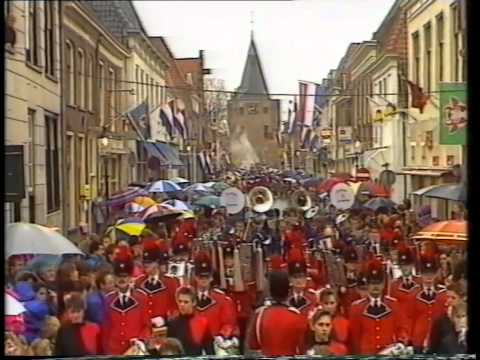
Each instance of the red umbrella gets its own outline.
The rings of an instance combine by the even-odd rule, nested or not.
[[[343,179],[339,178],[329,178],[324,181],[317,186],[316,191],[321,194],[324,193],[329,193],[333,186],[334,186],[339,183],[343,183],[344,181]]]
[[[447,221],[443,221],[431,224],[427,226],[417,233],[412,239],[423,241],[427,240],[445,243],[456,244],[465,244],[468,239],[468,226],[466,221],[462,220],[451,220]]]
[[[168,214],[172,213],[172,209],[164,205],[158,204],[155,205],[151,206],[145,210],[142,214],[141,219],[144,220],[148,218],[151,215],[155,213],[156,214]]]

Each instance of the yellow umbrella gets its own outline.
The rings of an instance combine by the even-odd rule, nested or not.
[[[180,219],[190,219],[195,218],[195,215],[191,212],[189,212],[185,211],[183,215],[181,215]]]
[[[156,204],[156,202],[152,199],[148,197],[137,197],[132,201],[140,205],[145,208],[147,208]]]
[[[130,236],[140,236],[146,225],[145,224],[137,223],[125,223],[127,224],[122,224],[114,227],[118,230],[124,231],[123,232]]]

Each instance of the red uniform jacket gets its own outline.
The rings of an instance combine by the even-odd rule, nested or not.
[[[159,276],[158,281],[152,284],[148,281],[149,277],[147,275],[143,275],[136,279],[135,284],[136,287],[144,292],[147,296],[147,304],[146,302],[148,316],[152,318],[160,316],[166,320],[176,309],[175,292],[180,285],[178,279],[167,275]]]
[[[333,319],[332,325],[333,329],[333,333],[334,339],[341,343],[346,344],[348,344],[350,339],[350,324],[349,320],[344,317],[341,315],[337,314]]]
[[[305,233],[303,229],[295,229],[291,230],[286,230],[284,234],[284,244],[287,249],[288,249],[296,248],[303,249],[305,245],[306,239]]]
[[[371,306],[369,298],[364,298],[353,303],[351,309],[350,317],[351,333],[351,347],[352,352],[358,355],[373,355],[378,353],[388,346],[399,341],[408,341],[408,328],[404,321],[404,315],[398,304],[397,300],[387,296],[384,296],[380,308],[376,309]]]
[[[314,260],[310,260],[310,266],[308,272],[314,284],[314,288],[318,290],[322,288],[326,285],[327,281],[323,262],[319,260],[313,259]]]
[[[429,298],[422,288],[419,288],[412,299],[408,310],[413,321],[412,332],[411,337],[413,346],[423,349],[428,343],[432,324],[440,317],[445,314],[447,309],[446,304],[448,297],[445,289],[437,289],[432,298]]]
[[[140,290],[136,289],[132,290],[127,302],[124,306],[120,299],[119,292],[115,291],[106,295],[107,310],[106,311],[106,318],[102,329],[105,353],[111,355],[122,355],[131,347],[130,340],[135,338],[142,339],[148,339],[151,333],[151,325],[146,306],[147,296]]]
[[[249,347],[254,350],[260,350],[262,355],[270,357],[302,355],[305,354],[305,341],[308,330],[308,322],[302,314],[297,309],[279,304],[262,307],[256,311],[250,330]]]
[[[245,333],[248,320],[250,319],[256,304],[256,287],[255,283],[250,283],[245,291],[240,292],[234,291],[232,286],[228,289],[227,294],[232,300],[236,309],[237,321],[241,334]]]
[[[420,288],[421,282],[421,277],[413,276],[408,286],[405,282],[403,278],[399,278],[395,280],[391,283],[390,294],[393,298],[396,298],[401,306],[405,309],[405,313],[408,318],[410,333],[412,328],[413,322],[410,305],[415,297],[417,292]]]
[[[288,299],[288,306],[295,308],[300,311],[302,315],[308,317],[313,310],[319,305],[318,295],[315,291],[311,289],[306,289],[296,301],[293,291]]]
[[[352,283],[352,284],[347,286],[346,289],[345,293],[343,293],[339,292],[339,303],[341,311],[341,312],[344,316],[348,318],[350,315],[350,311],[352,303],[356,301],[361,299],[361,294],[357,291],[356,287],[356,283]]]
[[[214,289],[208,292],[208,299],[204,302],[198,300],[196,309],[198,313],[208,319],[213,336],[219,335],[225,337],[229,337],[236,332],[238,332],[237,320],[237,316],[234,301],[222,291],[218,289]]]
[[[172,246],[174,246],[179,242],[186,242],[190,246],[192,241],[197,235],[197,229],[196,225],[194,221],[186,220],[184,220],[178,227],[174,234],[173,233],[172,242]]]

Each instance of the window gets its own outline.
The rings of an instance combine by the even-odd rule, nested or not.
[[[109,90],[108,88],[109,102],[110,108],[108,112],[110,114],[110,118],[107,120],[112,123],[111,124],[111,131],[115,131],[115,121],[114,121],[116,113],[116,102],[115,81],[115,74],[113,69],[109,67]]]
[[[135,70],[135,74],[136,92],[135,92],[137,103],[141,102],[140,101],[140,87],[139,82],[140,84],[139,71],[139,67],[140,66],[136,65]]]
[[[65,78],[67,79],[67,85],[66,87],[68,92],[67,96],[68,98],[68,105],[75,106],[75,83],[74,60],[74,56],[72,44],[67,40],[65,50],[65,59],[66,71],[67,73]]]
[[[463,81],[464,79],[462,72],[461,66],[462,62],[462,53],[463,51],[462,46],[463,42],[462,37],[462,24],[461,13],[457,1],[451,8],[452,29],[453,35],[453,57],[452,61],[453,67],[453,81]]]
[[[424,27],[424,31],[425,53],[425,60],[424,67],[425,75],[424,73],[425,79],[425,88],[428,93],[432,90],[432,80],[431,76],[432,70],[432,37],[431,24],[429,21]]]
[[[151,101],[150,94],[149,77],[149,76],[147,73],[145,76],[145,96],[148,100],[149,102]]]
[[[242,107],[240,107],[239,110],[240,115],[244,115],[244,108]]]
[[[432,166],[439,166],[440,164],[439,156],[433,156],[432,159]]]
[[[35,117],[36,111],[29,108],[28,111],[28,139],[29,137],[28,144],[27,158],[28,170],[28,182],[30,187],[33,188],[35,185]]]
[[[455,163],[455,156],[453,155],[447,155],[447,160],[446,158],[447,166],[453,166]]]
[[[45,67],[46,73],[52,76],[55,76],[55,1],[44,1],[45,11],[45,27],[44,31],[45,41]]]
[[[269,139],[270,136],[269,131],[269,127],[268,125],[264,125],[264,137],[265,139]]]
[[[46,142],[46,172],[47,194],[47,212],[50,213],[60,210],[60,183],[59,160],[59,151],[58,147],[59,143],[58,132],[58,117],[53,115],[46,115],[45,118]]]
[[[93,58],[90,54],[88,64],[88,74],[86,78],[87,88],[86,90],[87,92],[86,98],[88,103],[87,106],[88,110],[93,111],[93,76],[94,78],[93,69]]]
[[[156,106],[162,105],[161,104],[161,102],[159,96],[159,83],[157,82],[154,84],[156,85],[155,88],[155,102]]]
[[[85,109],[85,57],[84,52],[82,49],[78,49],[77,54],[77,79],[76,83],[78,87],[77,91],[78,97],[78,105],[80,109]]]
[[[145,93],[144,88],[145,88],[144,83],[144,71],[142,70],[140,70],[140,97],[139,102],[141,102],[143,101],[145,97]]]
[[[39,58],[38,54],[39,46],[38,40],[39,36],[38,31],[39,24],[38,17],[38,8],[39,2],[35,1],[26,2],[28,8],[27,19],[26,50],[26,58],[27,62],[31,63],[37,66],[39,65]]]
[[[445,48],[444,39],[444,22],[443,13],[440,13],[437,17],[436,21],[437,37],[436,35],[437,45],[437,71],[438,77],[437,75],[438,82],[444,81],[444,46]]]
[[[264,107],[263,109],[263,113],[266,114],[268,113],[268,107]]]
[[[100,126],[104,125],[105,118],[104,120],[105,112],[105,79],[104,81],[105,75],[104,66],[103,62],[100,62],[99,65],[98,79],[99,99],[99,105],[98,109],[99,112]]]
[[[418,31],[413,34],[412,34],[413,56],[413,82],[419,85],[420,79],[420,42],[419,35]]]
[[[412,145],[411,146],[411,152],[410,150],[411,156],[411,161],[415,161],[416,157],[415,154],[416,156],[416,146]]]
[[[192,73],[186,73],[186,82],[191,85],[193,85],[193,82]]]

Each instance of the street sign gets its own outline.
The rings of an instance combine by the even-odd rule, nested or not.
[[[221,205],[227,209],[228,214],[236,214],[240,212],[244,208],[246,201],[244,193],[237,188],[232,187],[223,191],[221,195],[220,200]]]
[[[330,194],[330,199],[332,204],[338,209],[342,210],[346,210],[352,207],[355,199],[355,195],[351,187],[345,183],[339,183],[332,187]]]
[[[390,170],[385,170],[381,172],[379,176],[379,181],[382,186],[386,187],[390,187],[394,184],[396,180],[396,176],[394,172]]]

